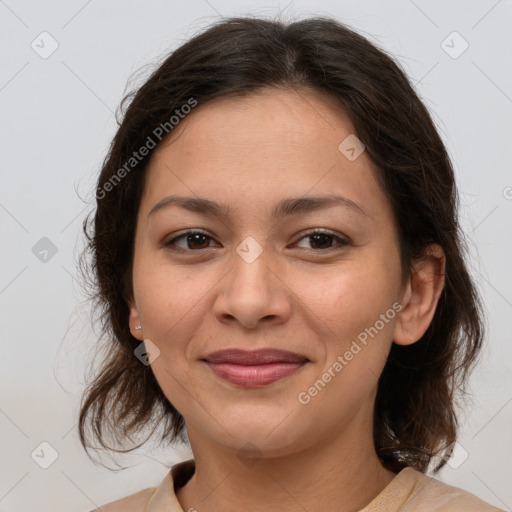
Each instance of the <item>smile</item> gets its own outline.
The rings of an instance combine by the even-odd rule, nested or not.
[[[254,388],[267,386],[292,374],[305,365],[309,360],[301,355],[273,349],[263,349],[255,351],[233,350],[235,349],[216,352],[203,359],[215,375],[223,380],[235,385],[248,388]]]

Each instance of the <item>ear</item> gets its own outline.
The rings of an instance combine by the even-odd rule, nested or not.
[[[136,326],[142,325],[138,310],[133,294],[131,294],[130,299],[128,304],[129,306],[129,319],[130,331],[133,336],[138,340],[143,341],[142,329],[135,330]]]
[[[403,308],[397,317],[394,334],[393,342],[399,345],[410,345],[419,340],[427,330],[434,316],[438,302],[443,290],[445,282],[445,264],[446,260],[444,250],[437,244],[432,244],[426,248],[424,257],[414,263],[414,268],[409,282],[406,287],[401,302]]]

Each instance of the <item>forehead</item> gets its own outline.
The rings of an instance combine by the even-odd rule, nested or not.
[[[353,123],[334,99],[309,89],[290,90],[268,87],[256,92],[240,96],[232,96],[218,99],[197,107],[182,121],[175,127],[170,135],[157,149],[156,153],[165,152],[166,148],[181,139],[183,143],[188,145],[205,143],[205,149],[210,149],[214,146],[257,150],[275,147],[283,149],[291,149],[296,145],[295,150],[300,153],[302,148],[323,150],[338,146],[340,136],[354,133]]]
[[[265,204],[275,203],[283,197],[339,193],[362,205],[369,214],[379,214],[379,208],[387,208],[386,200],[375,179],[371,162],[364,152],[351,162],[338,147],[349,136],[354,136],[354,128],[350,119],[333,99],[309,90],[287,90],[269,88],[243,97],[223,98],[197,107],[175,127],[168,137],[155,150],[147,170],[148,174],[141,208],[147,213],[154,204],[167,194],[197,195],[253,209],[253,213]]]

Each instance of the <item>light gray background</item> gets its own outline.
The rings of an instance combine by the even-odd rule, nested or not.
[[[458,457],[469,455],[457,468],[446,467],[437,478],[467,490],[508,511],[512,506],[512,372],[512,346],[508,321],[512,316],[511,244],[512,188],[511,163],[512,63],[512,4],[510,0],[431,2],[425,0],[282,2],[212,0],[166,1],[48,1],[0,0],[0,139],[2,258],[0,278],[0,306],[2,339],[0,428],[1,456],[0,511],[83,511],[160,482],[169,465],[191,456],[186,446],[169,453],[144,449],[121,460],[132,467],[116,473],[91,464],[78,443],[76,419],[86,360],[95,340],[88,310],[81,305],[82,296],[76,281],[75,259],[81,247],[81,222],[91,208],[79,198],[92,199],[95,178],[116,126],[113,113],[122,97],[129,76],[140,67],[159,58],[220,16],[259,14],[298,18],[319,14],[333,15],[396,55],[432,113],[455,164],[462,201],[462,223],[471,240],[471,267],[488,309],[488,342],[481,364],[471,380],[475,403],[464,419]],[[56,255],[48,254],[46,263],[33,253],[44,236],[56,246]],[[32,458],[48,459],[52,450],[37,448],[45,440],[59,455],[49,469],[42,469]],[[46,60],[32,49],[31,44],[51,50],[51,39],[39,35],[46,30],[59,46]],[[466,40],[468,49],[455,59]]]

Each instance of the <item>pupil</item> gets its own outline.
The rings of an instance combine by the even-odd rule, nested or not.
[[[318,244],[317,242],[320,241],[319,245],[323,245],[327,244],[327,247],[320,247],[323,248],[330,248],[330,244],[325,240],[331,238],[331,235],[323,233],[318,233],[320,234],[315,234],[310,236],[310,238],[314,239],[315,241],[313,245]],[[321,242],[323,241],[324,243]]]
[[[203,242],[206,240],[207,236],[202,234],[193,234],[188,236],[189,246],[189,248],[193,248],[195,247],[190,247],[191,243],[193,245],[197,243],[199,246],[204,245],[204,242],[202,245],[200,242],[200,238],[204,239]],[[201,248],[203,247],[198,247]]]

